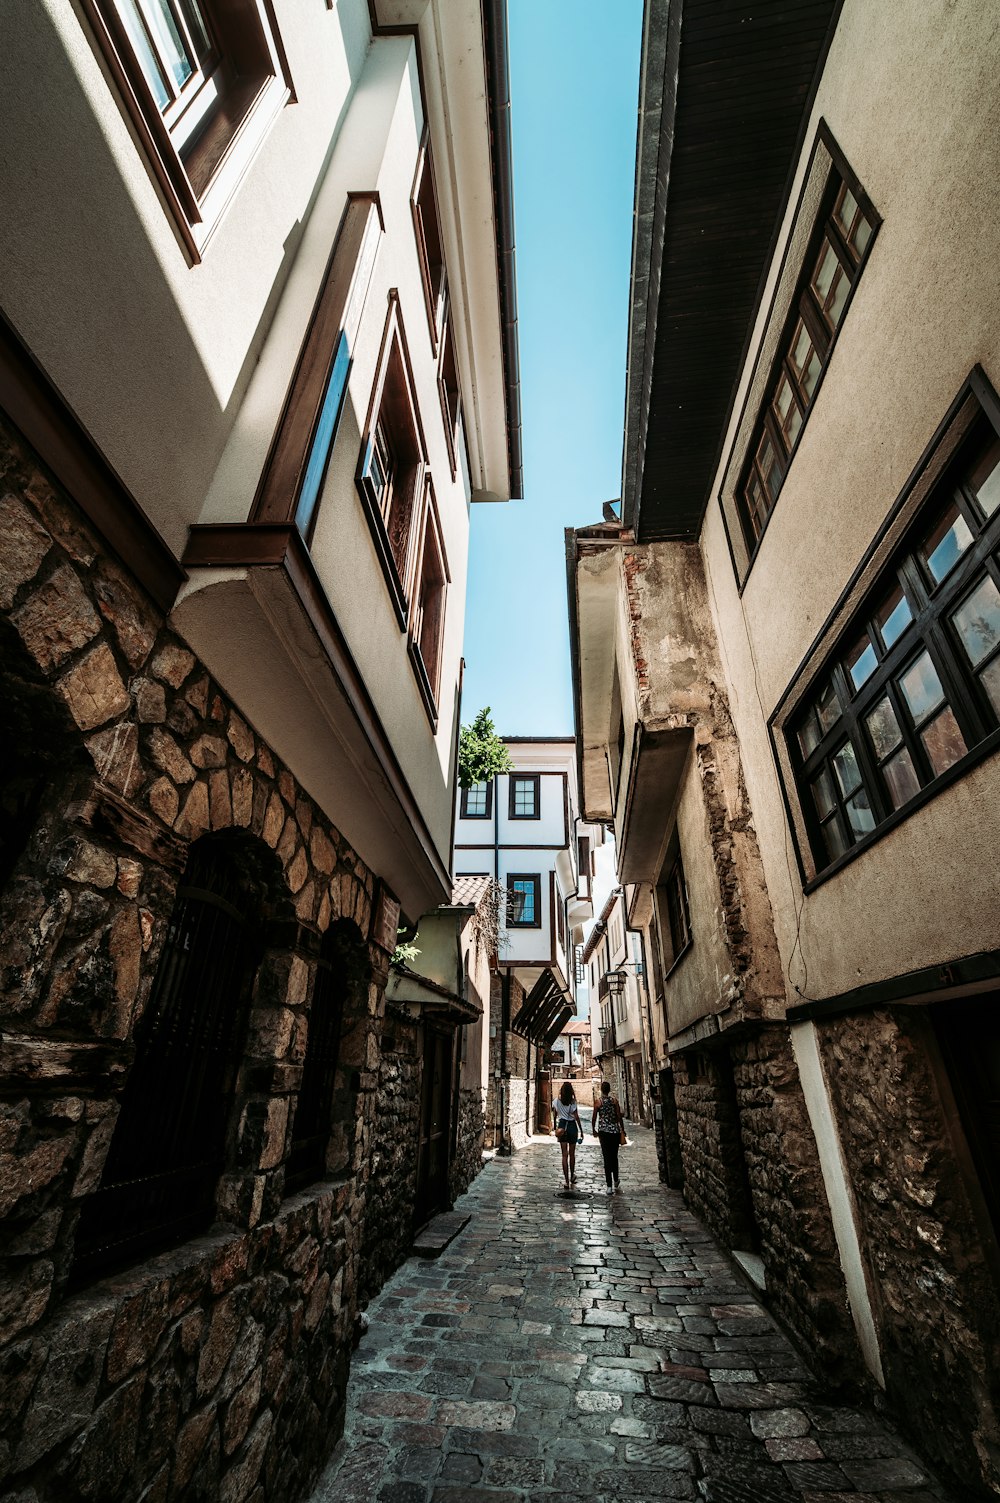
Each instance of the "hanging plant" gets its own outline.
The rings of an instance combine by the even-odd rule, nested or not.
[[[458,759],[458,778],[460,787],[466,789],[478,783],[489,782],[499,774],[511,771],[513,766],[507,747],[497,734],[492,721],[490,707],[485,707],[475,718],[471,726],[463,727],[460,735]]]

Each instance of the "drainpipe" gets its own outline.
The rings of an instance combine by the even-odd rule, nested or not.
[[[510,973],[508,968],[501,973],[501,1032],[500,1047],[499,1118],[500,1140],[497,1151],[502,1155],[509,1155],[510,1151],[507,1130],[507,1099],[508,1095],[507,1082],[507,1033],[510,1023]]]

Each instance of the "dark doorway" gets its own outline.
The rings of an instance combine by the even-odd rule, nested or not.
[[[1000,992],[978,997],[951,1001],[932,1008],[932,1015],[971,1155],[998,1242],[1000,1238]]]
[[[452,1032],[425,1025],[420,1120],[420,1139],[418,1159],[415,1221],[418,1226],[449,1204],[448,1188],[453,1038]]]

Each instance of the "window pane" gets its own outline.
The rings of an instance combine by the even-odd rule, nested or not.
[[[828,771],[825,767],[813,781],[811,786],[817,810],[821,818],[827,816],[835,807],[836,803],[832,780]]]
[[[889,754],[902,738],[897,719],[890,700],[886,697],[877,703],[874,710],[867,717],[867,726],[875,753],[880,760]]]
[[[896,588],[874,615],[886,649],[890,648],[902,633],[912,619],[912,612],[907,599],[901,588]]]
[[[832,761],[842,793],[846,796],[850,795],[861,783],[861,776],[857,764],[855,751],[852,743],[848,742],[834,754]]]
[[[944,772],[963,756],[967,749],[963,736],[951,709],[947,707],[922,731],[922,739],[935,774],[939,775]]]
[[[821,694],[818,699],[816,707],[820,725],[823,732],[827,731],[834,725],[841,715],[841,706],[835,686],[831,682]]]
[[[533,881],[529,880],[515,880],[513,887],[513,904],[515,921],[525,924],[529,924],[535,922],[535,889]]]
[[[804,757],[808,757],[820,740],[820,733],[815,711],[811,709],[807,718],[798,733],[798,737],[800,748]]]
[[[787,376],[783,374],[780,379],[775,393],[773,404],[776,418],[787,448],[790,450],[802,426],[802,415],[799,404],[791,383]]]
[[[157,47],[160,57],[171,75],[179,91],[194,72],[194,61],[189,55],[186,43],[182,36],[168,0],[139,0]]]
[[[1000,593],[991,577],[986,576],[951,618],[960,636],[971,663],[976,666],[990,653],[1000,640]]]
[[[865,633],[850,651],[846,660],[846,665],[855,688],[860,689],[879,665],[867,633]]]
[[[848,844],[840,828],[839,820],[833,816],[822,828],[822,835],[831,860],[835,859],[844,853],[848,848]]]
[[[166,83],[163,71],[150,43],[147,32],[137,8],[136,0],[115,0],[116,8],[127,33],[128,38],[158,107],[161,111],[167,107],[171,100],[171,95]]]
[[[819,297],[821,305],[825,305],[834,281],[835,276],[840,264],[835,251],[829,241],[824,239],[821,249],[820,255],[813,278],[813,286]]]
[[[800,320],[793,338],[790,359],[807,400],[812,397],[821,369],[821,361],[814,347],[810,336],[804,324]]]
[[[921,556],[935,581],[940,582],[953,568],[973,540],[968,525],[956,507],[952,505],[921,548]]]
[[[853,833],[858,839],[875,829],[875,820],[871,809],[868,795],[866,791],[862,789],[847,803],[846,808]]]
[[[898,809],[919,792],[920,784],[908,750],[904,747],[882,769],[892,802],[894,808]]]
[[[1000,504],[1000,439],[993,441],[970,475],[970,484],[976,495],[981,507],[987,516],[992,516]]]
[[[536,813],[535,784],[533,779],[524,779],[514,778],[514,811],[516,815],[532,816]]]
[[[833,292],[829,301],[826,311],[831,323],[835,328],[839,324],[847,298],[850,285],[846,276],[841,269],[835,279]]]
[[[980,676],[980,682],[988,697],[996,714],[1000,719],[1000,658],[995,658],[984,670]]]
[[[755,537],[759,537],[761,533],[769,511],[768,500],[757,474],[753,471],[747,483],[744,493],[751,525]]]
[[[919,722],[944,699],[944,692],[939,678],[926,650],[899,680],[899,684],[915,721]]]
[[[481,782],[469,787],[466,791],[466,810],[469,815],[476,816],[484,816],[487,809],[487,783]]]
[[[840,191],[835,212],[835,217],[846,239],[850,239],[854,225],[855,217],[858,212],[858,205],[851,188],[844,184]]]
[[[776,497],[783,473],[779,457],[769,437],[766,433],[757,450],[757,464],[759,473],[766,491],[772,501]]]

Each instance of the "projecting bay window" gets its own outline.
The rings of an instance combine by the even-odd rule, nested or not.
[[[361,449],[356,483],[399,625],[405,629],[416,576],[418,550],[413,545],[417,533],[424,487],[425,447],[399,309],[397,293],[392,292],[378,370]]]
[[[891,560],[881,571],[808,698],[787,727],[790,755],[817,873],[832,867],[925,801],[939,787],[1000,740],[1000,439],[990,424],[980,418],[922,507]]]
[[[510,874],[508,878],[507,911],[507,927],[532,928],[541,928],[541,875]]]
[[[447,589],[450,578],[444,551],[443,539],[432,484],[428,475],[425,484],[421,543],[415,566],[415,583],[409,629],[409,651],[425,707],[435,730],[437,725]]]
[[[847,176],[846,165],[842,172],[832,167],[820,211],[792,301],[792,308],[765,393],[763,406],[750,439],[747,461],[737,491],[737,505],[749,554],[753,553],[773,509],[835,343],[853,289],[859,278],[878,220],[859,185]]]
[[[270,0],[83,0],[84,8],[151,167],[193,259],[198,260],[207,239],[281,108],[293,97]]]

